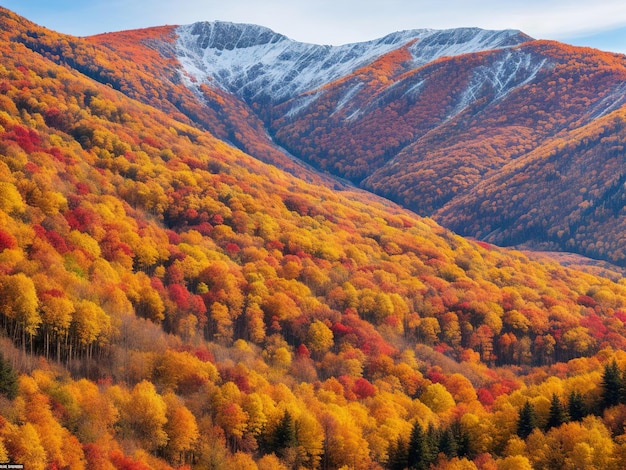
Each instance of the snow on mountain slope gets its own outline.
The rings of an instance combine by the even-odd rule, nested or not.
[[[517,50],[507,52],[502,58],[486,66],[477,67],[473,70],[471,78],[466,88],[461,94],[457,104],[453,111],[446,119],[450,119],[462,112],[469,105],[483,96],[486,90],[493,94],[491,102],[501,100],[514,90],[531,82],[546,65],[548,61],[546,58],[540,59],[527,52]]]
[[[443,57],[448,57],[514,46],[533,39],[517,30],[506,30],[498,31],[475,28],[459,28],[448,30],[426,30],[429,34],[423,37],[409,48],[415,62],[415,66],[419,66]],[[410,33],[423,32],[423,30],[407,31]]]
[[[324,46],[297,42],[261,26],[218,22],[204,22],[178,27],[176,31],[178,36],[176,47],[177,56],[184,69],[183,80],[193,90],[203,83],[210,83],[247,100],[258,101],[265,99],[280,102],[315,89],[349,74],[380,56],[418,39],[410,48],[415,68],[442,57],[513,46],[532,39],[516,30],[488,31],[475,28],[467,28],[442,31],[434,30],[416,30],[397,32],[373,41],[337,46]]]

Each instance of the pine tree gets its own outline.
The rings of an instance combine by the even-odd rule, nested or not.
[[[17,397],[18,389],[18,380],[17,375],[8,361],[4,359],[3,355],[0,352],[0,394],[1,394],[12,400]]]
[[[471,436],[463,427],[460,420],[456,420],[450,425],[450,430],[455,439],[457,446],[457,455],[460,457],[466,457],[471,458],[472,449]]]
[[[272,436],[271,450],[280,456],[284,453],[285,449],[293,447],[297,444],[296,437],[295,428],[292,416],[286,409]]]
[[[522,439],[526,439],[532,432],[537,426],[537,417],[536,412],[532,404],[528,401],[526,401],[520,412],[517,427],[517,433]]]
[[[565,408],[559,397],[555,393],[552,396],[548,420],[546,426],[546,431],[554,427],[558,427],[563,424],[569,421],[569,417]]]
[[[427,457],[426,444],[426,438],[422,426],[416,421],[413,426],[408,445],[408,468],[418,470],[423,470],[427,468],[426,457]]]
[[[608,408],[619,404],[621,400],[623,387],[622,376],[615,359],[609,364],[605,365],[602,377],[601,384],[600,411],[603,411]]]
[[[458,456],[458,444],[456,440],[454,435],[450,429],[445,429],[441,434],[439,441],[439,451],[446,455],[448,458],[452,458]]]
[[[438,430],[434,426],[432,423],[430,423],[426,433],[425,446],[425,458],[426,468],[436,461],[439,452],[440,434]]]
[[[392,442],[388,450],[388,454],[387,467],[391,470],[403,470],[407,468],[408,456],[408,448],[407,444],[402,437],[399,437],[395,444]]]
[[[570,394],[568,404],[568,411],[571,421],[582,421],[583,418],[589,414],[587,406],[582,395],[579,391],[574,390]]]

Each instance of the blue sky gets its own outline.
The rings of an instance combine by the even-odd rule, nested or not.
[[[335,45],[377,38],[398,30],[425,28],[441,29],[466,26],[474,26],[489,29],[519,29],[538,39],[553,39],[576,45],[585,45],[611,51],[626,53],[626,8],[622,0],[419,0],[312,0],[107,0],[0,0],[1,5],[41,25],[60,32],[81,36],[105,32],[169,24],[185,24],[201,21],[219,20],[260,24],[299,41]]]

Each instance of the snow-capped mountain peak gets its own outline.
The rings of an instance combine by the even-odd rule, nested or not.
[[[289,39],[286,37],[276,33],[270,29],[261,26],[218,21],[213,22],[200,22],[190,25],[189,34],[200,39],[198,44],[201,49],[214,49],[218,51],[250,48],[251,47],[277,43]]]
[[[210,83],[245,99],[265,98],[277,102],[285,100],[315,89],[349,74],[387,53],[404,46],[413,41],[410,51],[416,67],[438,58],[516,45],[531,39],[517,30],[489,31],[473,28],[467,28],[441,31],[427,29],[396,32],[376,40],[339,46],[326,46],[297,42],[262,26],[217,22],[202,22],[178,27],[176,49],[178,58],[184,69],[184,78],[188,86],[194,88],[203,83]]]

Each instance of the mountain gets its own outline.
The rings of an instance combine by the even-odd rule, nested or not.
[[[80,39],[48,30],[0,8],[0,428],[0,460],[36,469],[331,468],[551,468],[556,461],[563,467],[621,469],[624,465],[624,420],[626,288],[622,282],[568,268],[550,260],[467,239],[395,203],[315,171],[281,149],[267,132],[268,112],[291,103],[249,104],[220,85],[190,88],[177,55],[177,30],[173,26]],[[215,47],[274,45],[287,40],[266,30],[227,26],[229,40],[213,41]],[[386,54],[380,66],[415,45],[414,38]],[[595,128],[602,145],[611,145],[607,128]],[[525,44],[479,52],[486,56]],[[371,65],[355,69],[351,76],[371,72]],[[491,34],[474,31],[469,36],[485,38]]]
[[[435,31],[423,30],[395,33],[374,41],[334,47],[299,43],[259,26],[217,22],[213,23],[198,23],[177,28],[176,54],[189,78],[188,84],[211,82],[251,103],[267,101],[278,103],[311,93],[368,65],[380,57],[411,43],[416,43],[411,50],[415,67],[441,57],[481,51],[514,44],[524,40],[524,35],[514,31],[492,32],[475,29],[465,29],[450,31]]]
[[[624,228],[624,192],[620,172],[625,162],[619,148],[623,143],[624,57],[597,51],[575,49],[558,44],[535,41],[512,47],[441,59],[414,68],[412,50],[398,50],[363,69],[330,85],[304,108],[298,98],[274,111],[270,127],[278,142],[295,154],[321,168],[341,176],[437,220],[460,233],[503,245],[525,244],[536,247],[576,252],[624,265],[626,248],[621,234]]]
[[[576,252],[622,265],[625,261],[622,236],[624,195],[620,184],[622,159],[614,158],[621,141],[619,110],[624,102],[622,56],[534,40],[516,31],[483,31],[478,29],[405,31],[366,43],[334,47],[298,43],[263,27],[217,22],[170,28],[168,56],[184,68],[171,72],[205,105],[202,112],[187,113],[192,120],[258,157],[301,175],[301,167],[293,165],[293,156],[400,203],[424,215],[430,215],[455,231],[494,243]],[[122,33],[93,38],[120,51]],[[609,126],[612,143],[596,130]],[[152,47],[160,41],[161,30],[153,30]],[[130,56],[139,43],[132,40]],[[604,171],[586,171],[597,165]],[[586,192],[587,186],[600,189]],[[216,111],[208,117],[206,109]]]
[[[219,23],[200,23],[168,29],[168,48],[164,48],[162,30],[151,30],[152,40],[120,44],[128,33],[99,36],[88,40],[111,46],[115,51],[165,50],[173,65],[168,80],[186,88],[184,101],[177,96],[176,105],[190,120],[259,158],[299,173],[294,158],[397,202],[460,233],[498,244],[575,252],[624,266],[625,258],[622,165],[625,62],[624,56],[547,41],[536,41],[520,32],[467,29],[444,31],[423,30],[399,32],[371,42],[334,47],[298,43],[262,27]],[[165,78],[162,69],[143,61],[159,80]],[[145,94],[139,98],[159,105]],[[171,107],[171,99],[160,106]]]

